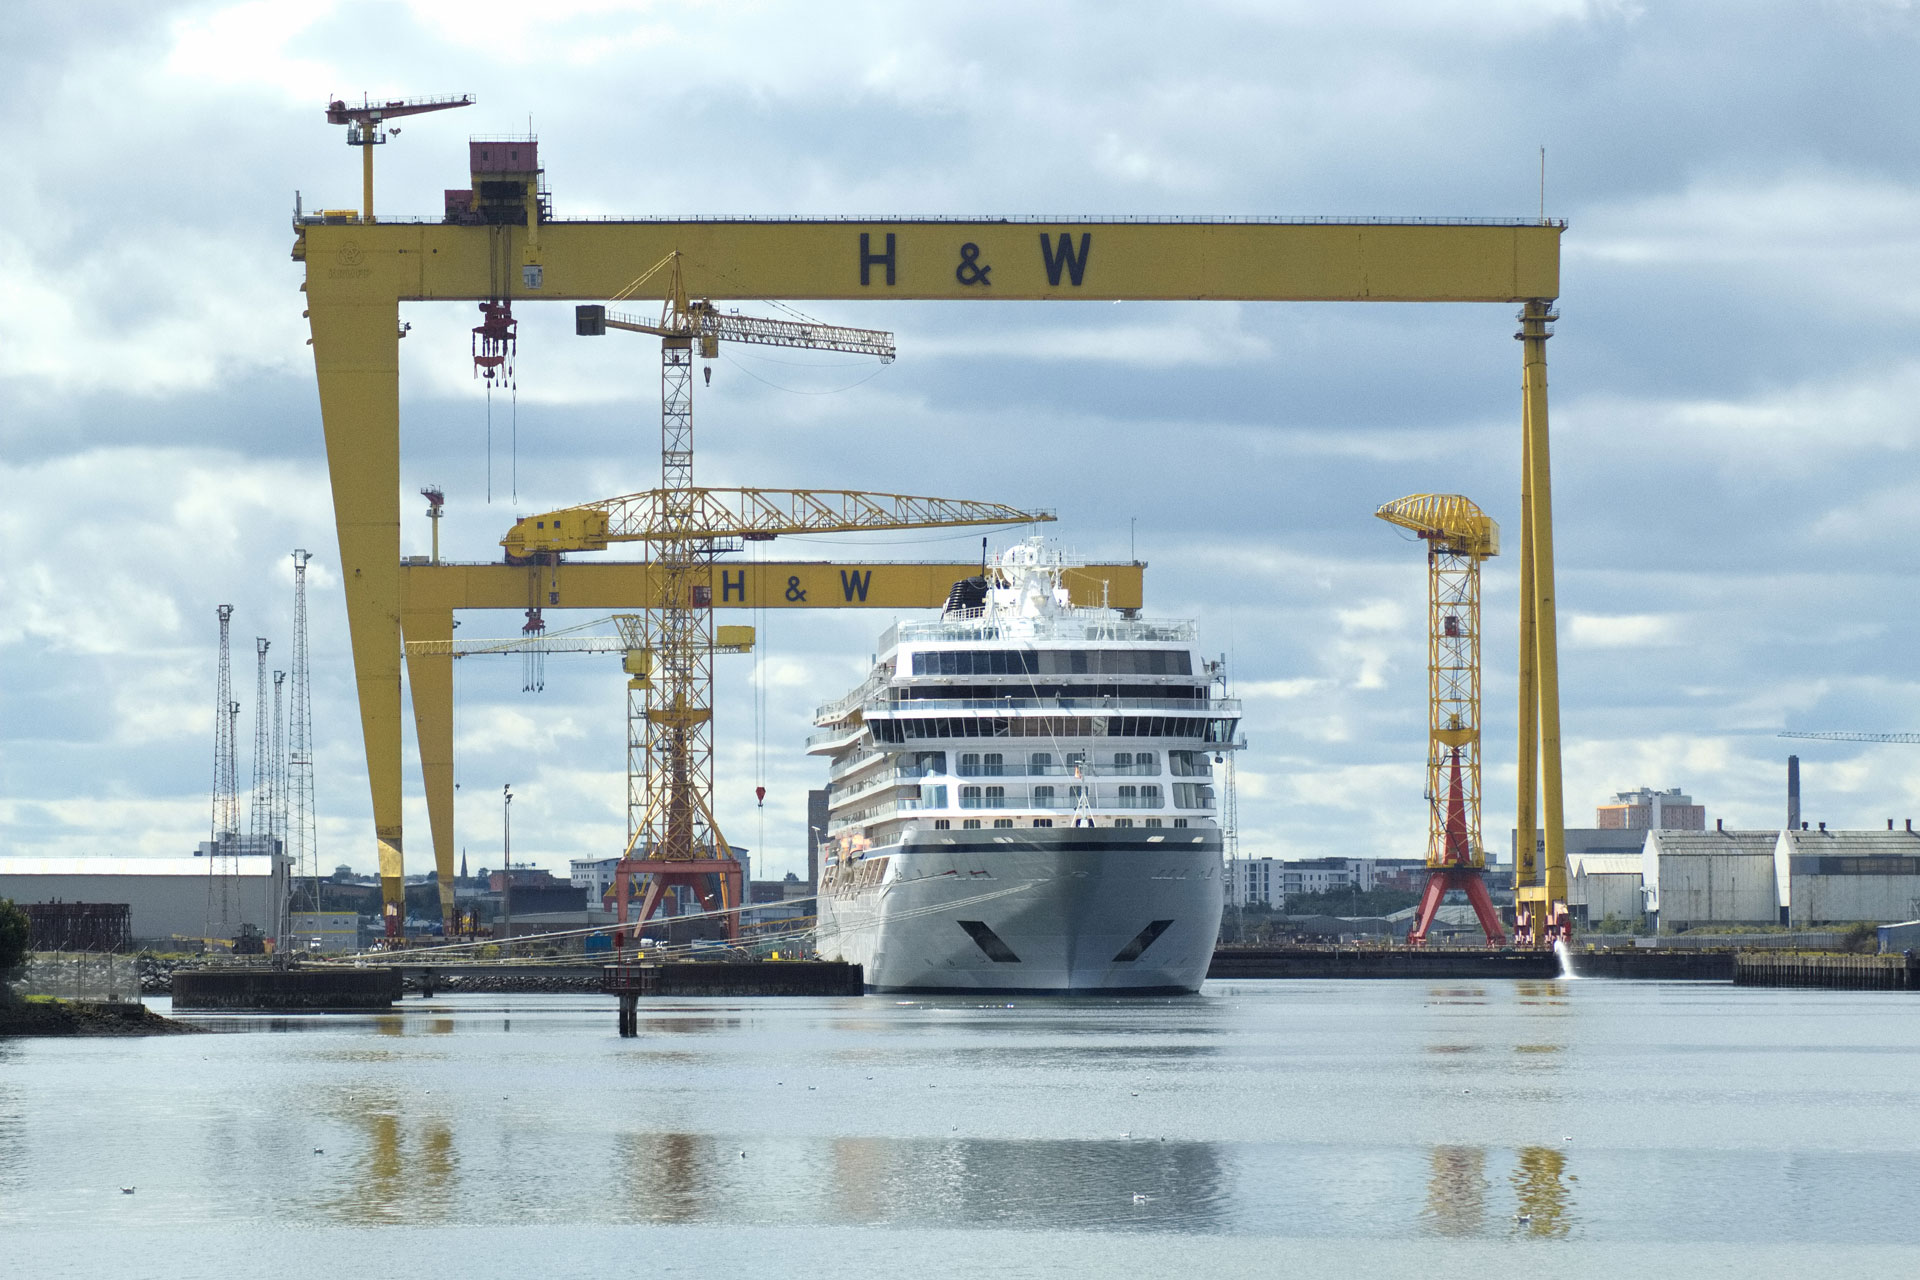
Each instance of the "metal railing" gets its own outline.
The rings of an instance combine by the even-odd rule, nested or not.
[[[1118,714],[1161,714],[1238,715],[1242,712],[1240,699],[1110,697],[1088,698],[1007,698],[911,699],[894,702],[869,702],[864,709],[868,717],[914,711],[1041,711],[1104,712]]]

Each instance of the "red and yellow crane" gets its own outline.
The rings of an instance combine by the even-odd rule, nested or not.
[[[1430,811],[1427,880],[1407,942],[1422,946],[1446,891],[1464,889],[1490,945],[1502,945],[1507,940],[1486,887],[1481,805],[1481,752],[1480,565],[1499,552],[1499,526],[1470,500],[1458,494],[1420,494],[1384,504],[1375,515],[1414,534],[1427,544],[1429,572],[1428,611],[1429,733],[1426,790]]]
[[[625,300],[659,277],[663,296],[659,318],[611,313],[601,304],[576,308],[576,333],[596,337],[611,329],[661,338],[661,485],[656,490],[522,519],[503,541],[510,558],[556,558],[564,552],[601,549],[616,541],[644,541],[660,574],[659,592],[642,614],[619,621],[629,652],[629,836],[616,872],[620,921],[626,924],[630,876],[647,876],[638,921],[644,925],[670,888],[684,885],[710,912],[742,905],[740,869],[712,808],[712,655],[745,651],[752,646],[752,628],[734,626],[715,636],[714,559],[743,541],[793,534],[1033,523],[1054,517],[993,504],[859,492],[699,488],[693,481],[692,360],[717,356],[720,340],[895,358],[891,333],[719,312],[709,301],[687,298],[678,251],[667,255],[613,299]],[[738,932],[738,916],[728,915],[729,934]]]

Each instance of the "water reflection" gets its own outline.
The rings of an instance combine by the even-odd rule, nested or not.
[[[25,1103],[21,1090],[10,1084],[0,1084],[0,1197],[10,1197],[24,1190],[24,1177],[26,1145]],[[9,1046],[0,1041],[0,1067],[5,1067],[14,1055]]]
[[[1430,1149],[1426,1197],[1420,1217],[1423,1229],[1431,1234],[1460,1238],[1486,1236],[1502,1230],[1499,1223],[1489,1232],[1487,1218],[1490,1183],[1486,1175],[1487,1153],[1485,1147],[1466,1145],[1436,1145]],[[1515,1197],[1515,1208],[1506,1233],[1543,1238],[1566,1238],[1574,1222],[1570,1184],[1578,1180],[1566,1172],[1567,1153],[1552,1147],[1535,1146],[1516,1149],[1508,1180]]]
[[[756,1143],[754,1156],[781,1160],[779,1204],[753,1207],[755,1180],[770,1176],[705,1134],[628,1135],[621,1140],[631,1214],[640,1221],[753,1220],[767,1213],[813,1223],[868,1225],[911,1222],[917,1227],[987,1227],[1022,1230],[1131,1229],[1188,1232],[1218,1231],[1228,1216],[1228,1199],[1220,1152],[1212,1143],[1135,1140],[969,1140],[849,1138],[799,1142],[776,1154]]]
[[[340,1222],[356,1224],[445,1222],[455,1207],[459,1158],[451,1125],[442,1117],[403,1114],[403,1100],[396,1094],[355,1092],[336,1096],[323,1110],[359,1133],[355,1173],[348,1186],[324,1200],[325,1215]]]
[[[1520,1149],[1510,1178],[1519,1206],[1515,1227],[1521,1233],[1537,1237],[1562,1238],[1568,1235],[1571,1223],[1570,1193],[1565,1181],[1566,1154],[1557,1148],[1534,1146]]]
[[[1485,1175],[1486,1152],[1483,1147],[1443,1145],[1431,1149],[1426,1203],[1421,1217],[1428,1230],[1441,1235],[1459,1237],[1477,1236],[1483,1233],[1488,1185]]]

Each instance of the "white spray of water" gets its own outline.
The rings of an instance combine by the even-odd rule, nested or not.
[[[1559,939],[1554,942],[1553,946],[1560,963],[1560,978],[1569,980],[1576,979],[1579,975],[1575,972],[1572,953],[1564,939]]]

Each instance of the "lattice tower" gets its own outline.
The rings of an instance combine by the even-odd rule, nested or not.
[[[272,739],[271,804],[270,833],[280,850],[284,852],[287,832],[285,688],[287,673],[277,669],[273,674],[274,700]]]
[[[225,936],[230,927],[233,913],[232,854],[238,838],[239,817],[232,715],[230,629],[233,605],[220,605],[217,610],[219,633],[216,683],[214,774],[208,868],[209,874],[205,932],[210,936]]]
[[[311,877],[313,910],[321,908],[319,886],[320,872],[315,815],[313,745],[306,570],[311,554],[302,548],[292,552],[294,564],[294,608],[291,673],[292,686],[287,755],[287,833],[294,872]]]
[[[1429,630],[1430,724],[1427,790],[1431,806],[1427,866],[1485,866],[1481,809],[1480,556],[1435,541],[1429,548]],[[1452,780],[1456,769],[1461,782],[1456,799]]]
[[[271,851],[273,800],[272,793],[271,728],[268,711],[269,677],[267,659],[270,643],[266,637],[256,637],[257,672],[252,763],[253,776],[249,820],[249,833],[252,852]]]
[[[713,539],[699,536],[693,482],[692,339],[664,336],[661,351],[662,538],[655,543],[655,557],[662,570],[660,595],[642,615],[642,646],[651,656],[653,670],[642,684],[638,733],[629,732],[630,753],[638,736],[639,760],[629,760],[629,850],[643,846],[653,858],[680,861],[733,856],[709,808],[712,785],[711,695],[713,631],[709,566],[713,553]]]

